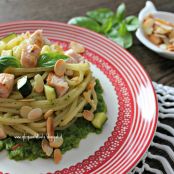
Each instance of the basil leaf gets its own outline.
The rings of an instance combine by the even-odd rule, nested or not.
[[[138,27],[138,18],[135,16],[130,16],[125,18],[126,7],[124,3],[121,3],[118,7],[115,13],[113,13],[111,9],[105,8],[99,8],[95,10],[89,11],[85,14],[89,17],[79,17],[71,19],[69,22],[71,24],[77,25],[97,32],[104,35],[105,36],[114,41],[120,45],[125,48],[129,48],[131,46],[133,41],[131,32],[136,30]]]
[[[128,48],[132,46],[132,43],[133,41],[131,33],[128,33],[124,36],[123,37],[118,35],[119,36],[113,37],[110,39],[112,40],[121,46],[125,48]]]
[[[132,46],[133,42],[132,34],[128,32],[124,37],[123,35],[124,47],[125,48],[130,48]]]
[[[125,21],[121,22],[119,27],[118,32],[120,36],[124,36],[128,33]]]
[[[112,40],[121,46],[124,47],[124,41],[122,37],[118,36],[112,39]]]
[[[59,54],[60,53],[44,53],[46,54],[42,54],[39,59],[38,62],[38,66],[41,67],[51,67],[55,65],[56,61],[60,59],[67,60],[68,58],[68,56]]]
[[[107,8],[98,8],[98,9],[91,11],[89,11],[85,14],[88,16],[93,19],[102,24],[105,23],[106,20],[110,17],[114,15],[113,11]]]
[[[107,35],[107,37],[121,46],[124,47],[124,43],[123,39],[119,36],[118,30],[114,29]]]
[[[102,26],[102,29],[101,29],[104,34],[105,34],[111,30],[113,23],[112,21],[114,20],[112,18],[108,18]]]
[[[4,72],[5,70],[6,69],[10,67],[20,68],[18,67],[20,67],[20,63],[19,60],[12,56],[2,56],[4,57],[0,57],[0,73]]]
[[[123,20],[125,16],[125,12],[126,8],[124,3],[121,3],[118,7],[116,11],[116,18],[117,22],[119,22]]]
[[[94,20],[87,17],[77,17],[70,19],[68,22],[68,24],[76,25],[82,27],[92,30],[99,33],[100,31],[100,25],[95,21]]]
[[[135,31],[139,26],[139,22],[137,17],[135,16],[128,16],[128,18],[127,16],[125,20],[126,22],[126,26],[128,31]]]
[[[126,32],[124,26],[123,28],[124,24],[119,30],[115,29],[111,30],[111,31],[107,36],[107,37],[115,42],[121,46],[125,48],[128,48],[132,46],[133,41],[132,36],[130,32]],[[121,35],[120,33],[121,31]]]

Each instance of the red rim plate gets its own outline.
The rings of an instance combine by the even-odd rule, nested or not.
[[[85,46],[86,50],[84,57],[94,64],[107,76],[114,87],[116,94],[117,92],[119,108],[117,120],[115,118],[115,126],[110,136],[107,140],[95,153],[90,155],[89,157],[78,163],[63,169],[59,171],[55,171],[56,174],[73,173],[81,174],[82,173],[112,173],[116,174],[127,173],[141,158],[151,143],[156,127],[158,116],[158,107],[156,95],[150,79],[143,68],[134,57],[120,46],[100,35],[91,31],[78,27],[62,23],[47,21],[19,21],[1,24],[0,25],[0,38],[12,32],[19,33],[27,31],[32,31],[39,29],[43,29],[45,35],[50,39],[58,41],[65,49],[68,47],[70,41],[75,41],[81,43]]]

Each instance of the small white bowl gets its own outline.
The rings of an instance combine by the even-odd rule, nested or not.
[[[145,6],[140,12],[138,16],[139,22],[140,22],[140,26],[138,30],[136,32],[136,36],[139,40],[141,42],[147,47],[153,51],[164,57],[174,60],[174,52],[169,52],[171,51],[164,50],[155,45],[147,39],[143,31],[142,27],[142,23],[145,17],[151,14],[155,17],[165,20],[169,22],[174,23],[174,14],[172,13],[160,11],[157,11],[154,5],[151,1],[147,1]]]

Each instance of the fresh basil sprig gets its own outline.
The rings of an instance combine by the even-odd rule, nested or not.
[[[114,41],[120,45],[125,48],[127,48],[131,47],[133,43],[132,32],[136,30],[137,29],[139,25],[138,18],[135,16],[130,16],[126,17],[126,7],[124,3],[121,3],[116,10],[116,12],[114,12],[110,9],[106,8],[99,8],[95,10],[89,11],[86,13],[87,17],[76,17],[69,20],[68,23],[71,24],[83,27],[104,35],[110,39]]]
[[[100,25],[94,20],[90,18],[86,17],[76,17],[74,18],[73,18],[69,20],[69,24],[71,24],[79,26],[86,28],[90,30],[92,30],[99,33],[100,31]]]
[[[4,56],[0,57],[0,73],[2,73],[8,68],[12,67],[19,68],[21,66],[19,60],[12,56]]]
[[[56,61],[60,59],[67,60],[68,58],[68,56],[57,53],[45,53],[43,54],[39,57],[38,64],[39,67],[51,67],[55,65]]]
[[[87,16],[93,19],[102,24],[106,22],[106,20],[114,15],[114,12],[111,10],[107,8],[100,8],[92,11],[88,11],[86,14]]]

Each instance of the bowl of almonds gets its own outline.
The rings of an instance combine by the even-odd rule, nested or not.
[[[174,59],[174,14],[169,12],[157,11],[154,5],[151,1],[147,1],[145,7],[140,11],[139,16],[140,26],[136,33],[137,38],[147,47],[153,51],[154,51],[162,56],[167,58]]]

